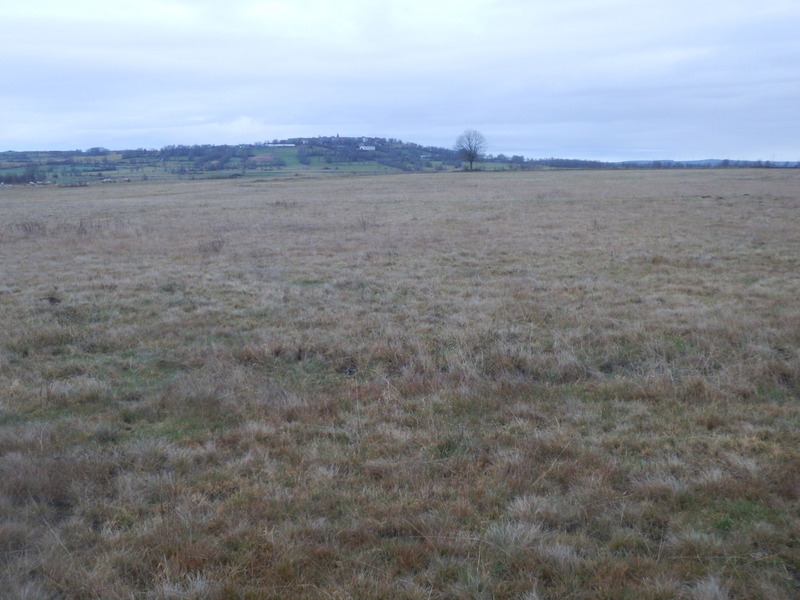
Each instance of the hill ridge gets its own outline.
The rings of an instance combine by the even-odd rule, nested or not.
[[[345,137],[337,136],[302,137],[234,145],[201,144],[189,145],[168,145],[156,150],[143,148],[119,150],[96,147],[85,150],[57,151],[9,151],[0,153],[0,184],[56,183],[66,185],[154,180],[285,176],[301,174],[373,174],[399,172],[429,172],[462,170],[464,166],[457,150],[406,142],[398,139],[362,136]],[[481,170],[692,168],[798,168],[799,162],[750,161],[726,159],[605,161],[549,157],[533,159],[518,155],[485,155],[476,167]]]

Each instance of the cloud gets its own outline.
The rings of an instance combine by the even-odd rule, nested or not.
[[[628,0],[567,0],[560,2],[501,0],[321,1],[152,1],[124,4],[85,0],[69,3],[35,0],[8,7],[0,49],[7,58],[4,89],[0,96],[0,108],[9,125],[0,129],[0,147],[27,148],[170,144],[190,138],[200,143],[246,142],[292,135],[383,135],[447,147],[464,127],[478,127],[490,140],[490,151],[538,156],[560,155],[587,158],[697,158],[727,155],[739,158],[761,158],[753,153],[788,153],[787,160],[800,156],[800,125],[792,110],[799,101],[800,5],[782,0],[689,2],[645,3]]]

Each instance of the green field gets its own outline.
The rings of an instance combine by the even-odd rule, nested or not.
[[[793,599],[800,593],[800,170],[734,170],[447,173],[273,178],[247,175],[233,180],[155,181],[81,187],[0,187],[0,594],[9,599],[587,599]]]

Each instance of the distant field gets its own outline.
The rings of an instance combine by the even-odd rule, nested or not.
[[[68,151],[0,152],[0,184],[23,185],[34,183],[41,185],[78,186],[139,182],[156,182],[239,178],[262,179],[339,174],[392,174],[407,172],[425,172],[461,170],[462,164],[453,150],[431,148],[427,149],[415,144],[378,140],[374,151],[360,151],[358,138],[337,138],[307,139],[281,145],[197,146],[167,146],[161,149],[143,149],[114,151],[102,148]],[[506,158],[475,163],[482,170],[522,168]]]
[[[460,173],[124,184],[76,188],[0,187],[0,593],[8,599],[625,599],[793,599],[800,590],[800,170],[728,170]]]

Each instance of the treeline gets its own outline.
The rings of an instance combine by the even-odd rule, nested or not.
[[[509,164],[516,168],[525,169],[589,169],[593,170],[604,169],[656,169],[721,168],[800,168],[800,162],[749,161],[724,159],[720,160],[716,159],[689,161],[661,160],[647,161],[631,161],[609,162],[590,160],[556,158],[534,159],[525,159],[516,155],[509,159],[502,154],[497,157],[487,157],[487,162]]]
[[[146,164],[154,160],[164,161],[183,160],[186,164],[183,171],[218,171],[234,168],[238,169],[246,167],[246,161],[253,155],[253,145],[170,145],[157,150],[149,150],[141,148],[133,150],[126,150],[122,152],[122,159],[133,164]]]
[[[335,137],[295,138],[273,143],[278,144],[290,143],[296,145],[298,161],[304,165],[311,165],[315,159],[320,163],[327,165],[367,163],[368,162],[387,167],[404,171],[420,171],[430,169],[459,166],[461,162],[455,151],[409,143],[396,139],[333,136]]]
[[[24,184],[34,182],[71,183],[85,181],[104,181],[112,172],[116,178],[130,178],[143,180],[197,177],[239,177],[254,173],[274,172],[286,168],[297,170],[351,170],[360,172],[381,171],[389,169],[411,172],[456,170],[464,167],[457,150],[416,144],[392,138],[364,137],[342,137],[337,135],[308,138],[292,138],[237,145],[171,145],[158,149],[143,148],[115,151],[98,146],[87,150],[35,152],[0,152],[0,184]],[[532,159],[519,155],[508,156],[501,154],[483,156],[475,163],[478,169],[534,170],[555,169],[669,169],[704,168],[797,168],[800,163],[790,162],[726,160],[680,161],[667,160],[610,162],[552,157]]]
[[[114,170],[107,158],[100,154],[76,150],[74,151],[18,152],[11,151],[0,153],[0,183],[9,185],[36,182],[48,179],[49,175],[56,171],[63,171],[79,166],[82,172],[94,170]]]
[[[0,174],[0,183],[9,185],[22,184],[38,181],[39,175],[37,165],[31,163],[24,166],[21,173],[8,173]]]
[[[155,160],[166,161],[184,160],[191,170],[245,169],[254,166],[285,167],[286,161],[278,157],[272,160],[263,159],[264,149],[294,147],[299,164],[308,166],[313,164],[334,165],[369,162],[406,171],[416,171],[434,167],[434,163],[440,163],[446,166],[457,167],[462,164],[455,150],[424,146],[395,139],[357,137],[321,136],[312,138],[294,138],[244,145],[172,145],[157,149],[141,148],[121,151],[122,160],[132,163],[148,163]]]

